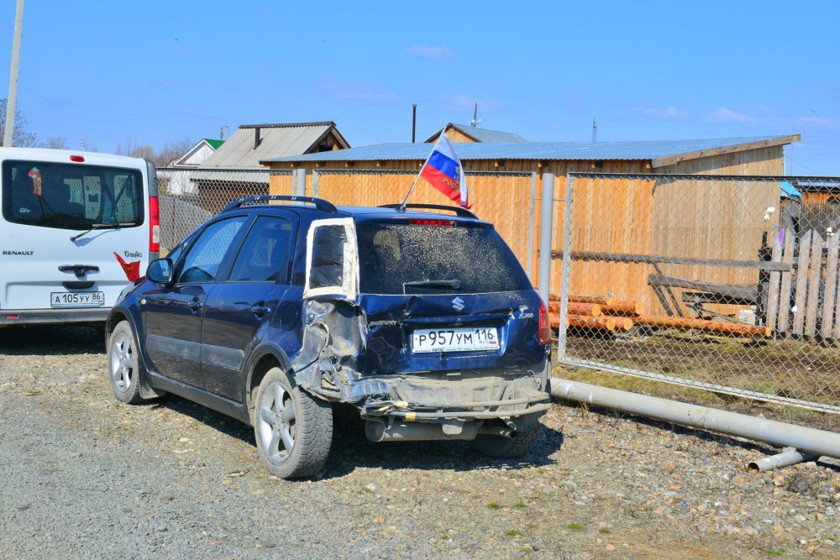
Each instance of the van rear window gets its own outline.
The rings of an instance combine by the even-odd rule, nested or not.
[[[75,230],[89,229],[95,224],[118,224],[123,227],[140,226],[144,220],[144,193],[141,171],[132,169],[46,162],[6,160],[2,164],[2,211],[6,221],[19,224]]]
[[[482,293],[527,290],[534,289],[517,259],[495,230],[485,226],[357,223],[360,266],[360,292],[374,294]]]

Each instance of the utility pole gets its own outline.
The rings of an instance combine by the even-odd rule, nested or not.
[[[10,77],[9,86],[9,92],[7,100],[5,127],[3,145],[9,147],[13,146],[14,129],[14,125],[16,110],[16,98],[18,75],[20,44],[22,24],[24,0],[17,0],[16,18],[15,23]]]

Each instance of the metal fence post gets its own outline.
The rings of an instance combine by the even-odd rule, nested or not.
[[[541,221],[539,267],[539,293],[545,304],[548,305],[550,293],[550,282],[553,218],[554,190],[554,176],[553,172],[547,172],[543,174],[542,189]]]
[[[319,174],[317,170],[313,170],[312,175],[312,196],[314,197],[318,197],[318,186]]]
[[[530,196],[529,219],[527,258],[527,273],[533,284],[533,251],[534,237],[535,215],[536,184],[537,180],[537,173],[533,172],[531,175],[531,189]]]
[[[568,304],[570,288],[571,256],[573,207],[574,177],[568,173],[566,184],[564,207],[564,216],[562,268],[562,278],[558,333],[558,360],[563,361],[566,357]]]

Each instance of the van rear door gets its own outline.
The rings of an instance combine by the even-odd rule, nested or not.
[[[0,324],[86,322],[103,321],[122,289],[143,274],[148,263],[153,240],[150,236],[150,194],[150,185],[154,184],[154,166],[140,159],[96,154],[73,154],[64,151],[4,148],[0,150],[0,179],[2,183],[2,219],[0,223]]]

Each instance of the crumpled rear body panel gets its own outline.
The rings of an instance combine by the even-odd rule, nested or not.
[[[323,296],[305,301],[303,345],[292,366],[296,382],[311,393],[324,399],[350,403],[359,408],[363,417],[389,417],[421,422],[436,422],[446,419],[481,420],[533,415],[544,412],[548,402],[548,362],[545,348],[533,334],[538,323],[539,297],[531,291],[497,294],[460,295],[459,310],[453,309],[453,295],[393,296],[360,295],[358,304],[336,297]],[[500,342],[499,350],[438,353],[412,353],[410,336],[412,329],[469,327],[474,325],[498,327]]]

